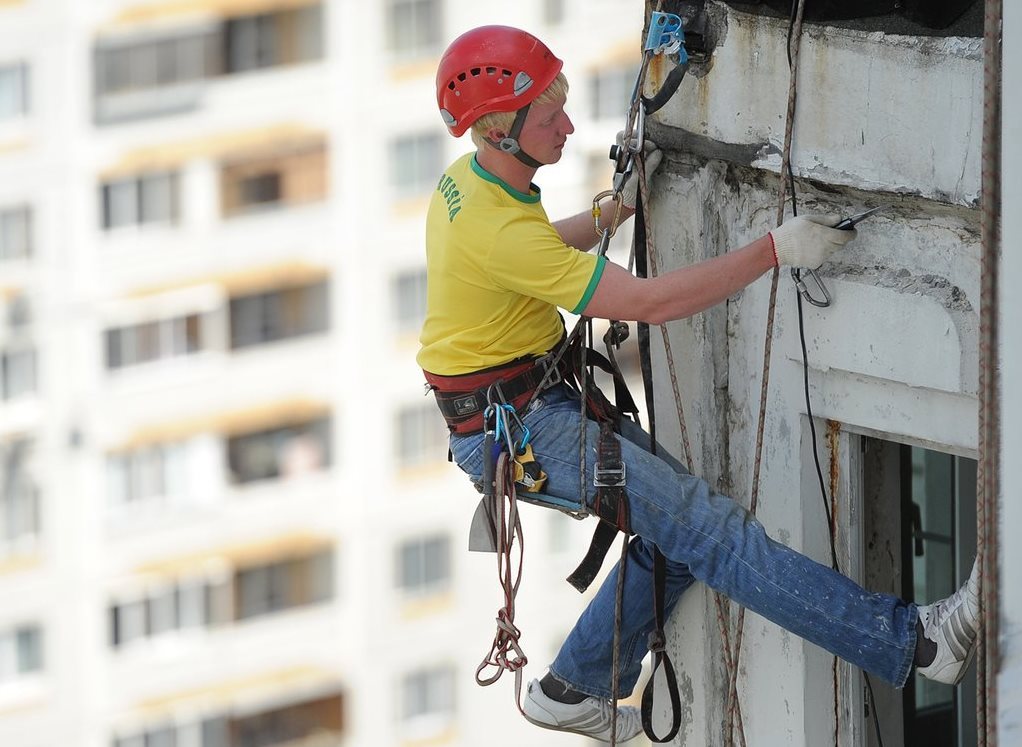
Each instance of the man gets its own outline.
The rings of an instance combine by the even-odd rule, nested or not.
[[[728,298],[777,265],[815,268],[855,237],[855,232],[835,229],[837,216],[805,216],[792,219],[743,248],[651,279],[639,279],[604,258],[585,253],[597,240],[589,210],[551,224],[542,207],[540,189],[531,182],[540,167],[558,162],[573,126],[565,110],[567,88],[559,59],[540,41],[523,30],[489,25],[462,34],[444,53],[437,75],[438,106],[453,136],[471,130],[477,150],[456,160],[440,179],[427,219],[427,310],[418,358],[452,431],[450,449],[459,466],[477,481],[483,471],[482,411],[475,396],[498,378],[508,399],[518,408],[532,400],[522,417],[530,429],[533,453],[548,476],[544,493],[576,501],[579,489],[579,404],[576,393],[560,382],[532,396],[539,382],[533,362],[556,346],[564,333],[558,307],[590,317],[658,323],[688,317]],[[974,651],[978,616],[977,571],[955,596],[923,608],[890,595],[868,592],[847,578],[769,538],[762,525],[734,500],[720,494],[664,453],[650,454],[650,436],[624,418],[619,425],[622,459],[626,465],[631,527],[636,536],[630,545],[621,626],[620,696],[635,687],[653,621],[651,598],[653,549],[657,546],[668,559],[667,608],[697,579],[755,612],[900,688],[915,665],[923,676],[952,684],[962,678]],[[616,568],[577,622],[544,678],[530,682],[522,705],[527,718],[537,725],[610,740]],[[616,739],[628,740],[642,729],[636,708],[619,708]],[[635,177],[623,189],[625,218],[635,212]],[[592,419],[586,423],[587,453],[595,453],[600,428]],[[662,154],[652,146],[646,157],[647,174],[655,171]],[[603,210],[602,225],[607,225],[613,211]]]

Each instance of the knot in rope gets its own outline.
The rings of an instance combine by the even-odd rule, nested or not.
[[[658,630],[653,630],[648,637],[648,648],[651,653],[660,653],[666,651],[666,639],[662,632]]]

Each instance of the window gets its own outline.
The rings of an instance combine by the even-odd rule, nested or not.
[[[174,631],[205,627],[213,622],[210,601],[214,586],[202,579],[192,578],[181,580],[153,591],[141,597],[114,603],[109,606],[110,645],[116,648],[136,640],[153,637]]]
[[[391,185],[399,196],[405,196],[428,192],[433,189],[444,167],[443,159],[444,143],[442,136],[435,133],[419,133],[398,138],[390,144],[390,158]]]
[[[96,87],[97,96],[104,96],[135,91],[158,89],[201,80],[206,77],[209,65],[207,59],[210,40],[206,33],[125,44],[108,44],[98,47],[95,53]]]
[[[392,281],[392,296],[394,317],[398,331],[406,333],[418,332],[425,316],[426,304],[427,278],[425,268],[420,268],[398,274]]]
[[[326,550],[309,556],[285,560],[240,570],[235,578],[234,588],[236,619],[241,620],[329,600],[333,593],[333,550]]]
[[[22,63],[0,65],[0,122],[21,117],[29,112],[29,73],[27,65]]]
[[[273,202],[279,202],[281,198],[281,175],[278,171],[269,173],[259,174],[244,178],[239,185],[242,204],[251,205]]]
[[[445,590],[448,586],[451,578],[450,559],[450,542],[448,536],[435,536],[411,540],[402,544],[398,550],[397,585],[406,594],[421,595],[435,593]]]
[[[232,18],[226,21],[223,28],[223,67],[226,73],[232,74],[321,58],[323,54],[322,17],[322,5],[314,5],[300,9]]]
[[[323,740],[328,735],[336,737],[341,733],[342,704],[340,696],[332,695],[318,699],[290,705],[254,714],[231,719],[231,732],[237,735],[234,745],[238,747],[275,747],[288,744],[302,744],[303,740],[311,738],[312,743],[326,744]]]
[[[30,258],[32,253],[31,234],[31,210],[26,206],[17,206],[19,207],[0,208],[0,261]]]
[[[202,350],[201,317],[197,314],[182,316],[109,329],[105,333],[106,369],[111,370],[162,360],[194,354]]]
[[[235,349],[274,342],[310,334],[323,333],[328,329],[328,283],[324,280],[313,284],[269,291],[236,297],[230,300],[230,332],[231,348]]]
[[[33,443],[26,438],[12,441],[0,441],[0,552],[7,545],[39,536],[41,523],[39,491],[34,476]]]
[[[224,36],[225,69],[229,74],[266,67],[276,64],[277,59],[274,16],[269,14],[227,20],[225,25]]]
[[[622,118],[626,114],[638,71],[638,64],[634,66],[619,66],[602,69],[594,72],[590,81],[590,101],[593,119]]]
[[[102,222],[103,229],[113,229],[129,225],[158,224],[170,224],[176,222],[178,201],[178,174],[174,172],[155,172],[107,182],[101,186]]]
[[[187,492],[186,479],[187,470],[186,461],[187,447],[182,443],[158,444],[107,456],[107,491],[109,503],[112,508],[118,509],[130,506],[161,504],[174,497],[184,496]]]
[[[863,492],[865,504],[864,543],[866,548],[884,548],[884,552],[863,551],[866,588],[892,589],[906,600],[927,603],[949,596],[968,576],[976,550],[976,461],[919,447],[864,437],[863,464]],[[899,745],[923,744],[934,747],[973,747],[976,743],[975,671],[974,667],[960,686],[952,687],[911,675],[904,689],[874,688],[876,712],[893,716],[880,721],[884,744]]]
[[[405,467],[415,466],[432,461],[442,460],[446,453],[448,443],[446,426],[439,411],[433,403],[403,408],[398,415],[396,450],[399,463]]]
[[[0,362],[0,401],[6,401],[35,393],[37,386],[37,360],[36,347],[32,337],[32,311],[29,297],[24,294],[16,294],[8,297],[5,302],[0,298]]]
[[[4,348],[0,350],[0,400],[7,401],[25,395],[35,393],[37,387],[36,354],[35,347],[28,343],[12,343],[6,343]]]
[[[548,25],[555,26],[564,22],[566,15],[566,0],[543,0],[543,16],[544,22]]]
[[[454,673],[451,667],[437,667],[411,673],[403,679],[401,693],[401,721],[406,722],[424,717],[451,717],[454,712]]]
[[[343,713],[343,700],[341,694],[331,693],[314,699],[282,704],[267,710],[254,711],[246,706],[240,714],[215,712],[198,720],[170,725],[160,722],[129,735],[114,737],[110,747],[244,747],[279,747],[285,745],[314,745],[335,744],[342,731]]]
[[[225,163],[221,167],[221,211],[226,218],[274,208],[325,200],[327,192],[327,151],[325,142],[321,140],[286,153],[276,153],[266,156]]]
[[[330,438],[331,420],[329,416],[305,422],[287,425],[235,436],[228,438],[228,467],[233,482],[242,484],[262,480],[296,476],[323,469],[331,465],[331,442]]]
[[[441,43],[443,23],[441,0],[387,0],[386,16],[388,48],[400,58],[420,57],[436,52]]]
[[[39,671],[43,668],[42,631],[38,625],[24,625],[12,629],[0,630],[0,683],[11,680],[30,673]]]

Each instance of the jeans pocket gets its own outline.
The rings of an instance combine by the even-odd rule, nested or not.
[[[453,435],[450,440],[450,448],[454,460],[459,467],[470,476],[477,477],[482,474],[482,455],[483,435],[479,434],[461,435]]]

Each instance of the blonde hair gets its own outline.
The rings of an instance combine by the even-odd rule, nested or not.
[[[495,112],[484,115],[477,120],[471,127],[471,137],[476,147],[483,147],[486,143],[486,134],[489,129],[496,128],[505,132],[509,131],[516,117],[516,110],[507,112]],[[563,72],[559,72],[555,79],[548,86],[532,103],[546,104],[567,96],[568,90],[568,82]]]

